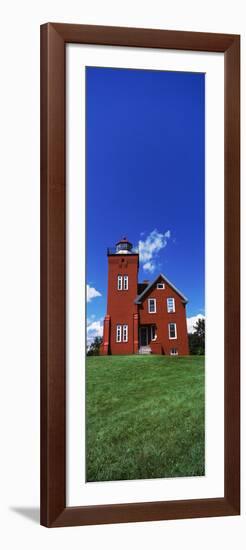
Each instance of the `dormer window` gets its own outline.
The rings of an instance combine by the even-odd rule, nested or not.
[[[157,289],[162,290],[166,289],[165,288],[165,285],[162,281],[161,283],[157,283]]]
[[[117,285],[118,290],[122,290],[122,283],[123,285],[122,279],[122,275],[118,275],[118,287]]]

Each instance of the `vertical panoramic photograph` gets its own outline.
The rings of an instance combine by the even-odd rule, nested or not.
[[[86,481],[91,482],[205,476],[205,463],[205,73],[98,67],[88,66],[86,70],[86,281],[87,289],[86,326]]]

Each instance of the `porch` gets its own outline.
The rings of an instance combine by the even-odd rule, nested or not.
[[[156,354],[162,354],[162,348],[161,344],[157,340],[157,329],[156,324],[148,324],[146,325],[141,325],[139,328],[139,349],[138,353],[143,355]]]

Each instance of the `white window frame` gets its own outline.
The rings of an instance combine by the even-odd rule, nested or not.
[[[156,288],[160,290],[164,290],[165,288],[165,284],[163,283],[157,283]]]
[[[122,275],[118,275],[118,279],[117,288],[120,292],[123,288],[123,282]]]
[[[156,298],[149,298],[148,301],[148,313],[152,314],[156,313]],[[154,303],[154,311],[150,311],[150,304],[152,300]]]
[[[128,290],[128,275],[124,275],[123,282],[123,290]]]
[[[170,351],[170,355],[173,356],[177,356],[178,355],[178,351],[177,348],[172,348]]]
[[[151,325],[151,341],[155,341],[157,337],[156,328],[156,326],[155,325]]]
[[[169,339],[172,340],[177,339],[177,328],[176,323],[169,323],[168,326]],[[170,336],[170,328],[172,324],[175,328],[175,336]]]
[[[167,312],[170,313],[175,313],[175,298],[173,297],[168,297],[167,300]],[[169,301],[172,300],[172,306],[169,305]]]
[[[128,342],[128,325],[124,324],[126,325],[123,325],[123,342]]]
[[[116,328],[116,343],[121,343],[122,339],[122,325],[117,325]]]

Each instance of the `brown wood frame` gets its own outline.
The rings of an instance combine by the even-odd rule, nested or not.
[[[48,527],[127,522],[200,517],[235,515],[240,514],[240,282],[239,278],[240,246],[239,220],[240,212],[240,35],[198,33],[174,31],[49,23],[41,27],[41,524]],[[225,366],[225,436],[224,440],[225,458],[225,498],[137,503],[75,507],[66,507],[66,434],[65,427],[66,405],[66,379],[65,366],[66,318],[65,285],[66,256],[65,241],[66,223],[65,208],[66,204],[65,157],[65,47],[67,43],[188,50],[224,53],[225,69]]]

